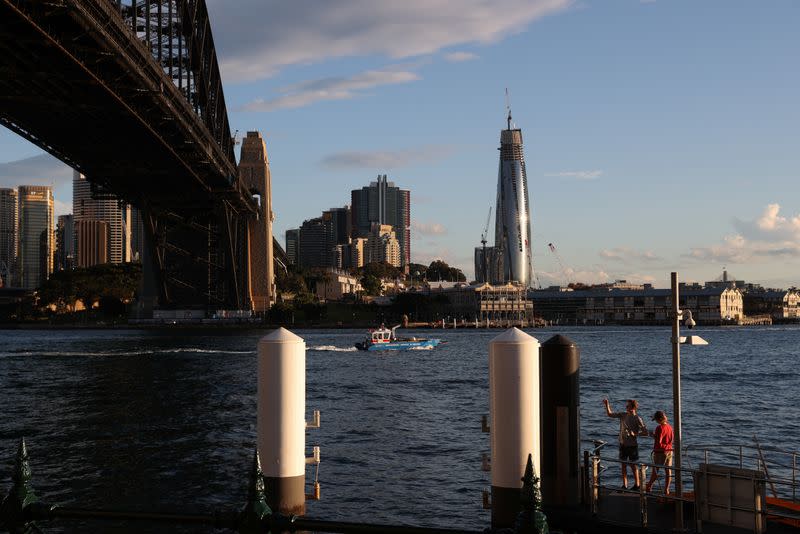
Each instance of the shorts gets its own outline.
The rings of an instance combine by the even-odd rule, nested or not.
[[[619,449],[619,460],[625,461],[636,462],[639,458],[638,445],[627,446],[620,444]]]
[[[659,465],[670,466],[672,463],[673,451],[653,451],[653,463]]]

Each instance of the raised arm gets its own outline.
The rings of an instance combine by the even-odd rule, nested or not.
[[[608,417],[612,417],[613,412],[611,410],[609,402],[607,398],[603,398],[603,403]]]

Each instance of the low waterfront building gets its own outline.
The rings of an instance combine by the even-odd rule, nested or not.
[[[316,296],[321,300],[341,300],[348,295],[358,295],[363,289],[358,278],[344,271],[333,269],[325,271],[325,277],[316,283]]]
[[[528,295],[533,301],[539,317],[557,324],[668,324],[672,314],[672,295],[670,289],[658,289],[646,288],[641,290],[607,289],[595,289],[568,291],[553,289],[529,291]],[[737,287],[701,287],[680,285],[680,309],[692,311],[694,319],[700,324],[712,325],[740,322],[744,317],[743,294]]]
[[[800,291],[794,288],[788,290],[772,289],[748,291],[744,295],[744,308],[745,312],[748,316],[755,315],[769,315],[775,322],[800,320]]]
[[[441,282],[431,282],[430,294],[438,293],[444,295],[448,298],[451,315],[470,321],[477,321],[481,323],[526,325],[531,324],[533,317],[533,302],[526,296],[526,289],[522,285],[510,283],[497,285],[486,283],[470,285],[462,282],[449,283]]]

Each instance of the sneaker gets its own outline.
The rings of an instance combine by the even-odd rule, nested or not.
[[[634,485],[631,489],[634,491],[638,491],[640,490],[640,486],[638,485]]]

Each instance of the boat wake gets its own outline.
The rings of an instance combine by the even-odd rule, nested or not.
[[[39,357],[102,357],[125,356],[148,356],[158,354],[176,354],[187,353],[235,355],[253,354],[257,351],[234,351],[214,349],[209,349],[186,347],[188,348],[162,349],[155,349],[108,351],[44,351],[22,350],[6,352],[0,352],[0,357],[30,356]]]
[[[315,346],[309,347],[309,350],[315,351],[326,352],[354,352],[358,350],[354,347],[339,347],[332,345],[322,345],[320,346]]]
[[[405,350],[423,350],[421,351],[428,350],[432,350],[434,349],[434,345],[422,345],[424,346],[420,346],[410,347]]]

